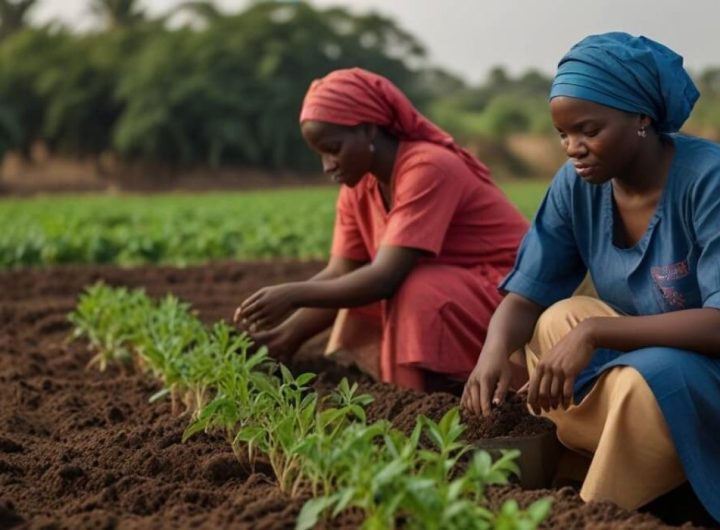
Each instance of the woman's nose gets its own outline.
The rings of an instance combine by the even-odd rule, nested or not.
[[[566,137],[565,145],[566,155],[570,158],[581,158],[587,154],[587,149],[584,143],[577,138],[570,136]]]
[[[337,160],[333,157],[325,155],[326,156],[322,156],[322,164],[324,173],[329,173],[333,172],[337,169],[338,163],[337,165]]]

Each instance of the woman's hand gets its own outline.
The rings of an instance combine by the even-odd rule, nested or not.
[[[577,376],[589,363],[596,347],[591,330],[591,318],[582,322],[571,331],[548,352],[541,359],[529,381],[528,403],[536,414],[560,407],[567,409],[573,402],[573,394],[574,384]]]
[[[251,337],[257,346],[266,346],[271,356],[277,360],[285,362],[291,359],[300,347],[302,342],[296,338],[291,329],[288,329],[281,325],[271,329],[251,334]]]
[[[273,328],[289,316],[292,311],[298,308],[298,283],[287,283],[261,289],[249,297],[236,309],[233,319],[234,323],[253,333]]]
[[[498,406],[503,402],[511,380],[512,372],[508,356],[503,352],[497,352],[483,351],[480,356],[476,365],[466,382],[461,400],[461,406],[477,415],[490,416],[492,405]]]

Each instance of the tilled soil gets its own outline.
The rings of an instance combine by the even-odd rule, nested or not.
[[[180,443],[187,418],[172,416],[168,402],[148,404],[148,397],[159,388],[155,382],[112,366],[105,373],[85,369],[91,356],[82,342],[66,343],[70,327],[66,319],[83,288],[101,278],[109,284],[145,288],[150,295],[159,296],[171,292],[192,303],[204,321],[228,320],[237,304],[260,286],[309,277],[320,269],[322,264],[280,262],[256,264],[228,263],[182,269],[167,267],[124,269],[112,267],[69,267],[0,273],[0,528],[57,530],[64,529],[292,529],[304,500],[290,498],[275,487],[269,467],[260,463],[253,469],[235,458],[223,438],[204,435]],[[420,413],[437,420],[459,400],[450,394],[421,394],[375,383],[363,376],[318,358],[322,337],[305,347],[299,364],[323,370],[318,380],[319,391],[348,374],[360,382],[362,391],[373,394],[377,400],[368,407],[369,420],[385,418],[401,429],[410,431]],[[554,509],[544,528],[650,529],[664,527],[659,520],[647,514],[628,512],[610,503],[583,503],[573,489],[527,491],[513,486],[490,489],[489,500],[493,507],[512,497],[524,506],[545,495],[554,496]],[[552,427],[527,413],[520,398],[512,397],[486,421],[464,415],[466,440],[540,433]],[[357,528],[360,520],[352,513],[329,525],[340,530]]]

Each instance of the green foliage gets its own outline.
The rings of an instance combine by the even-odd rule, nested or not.
[[[165,25],[166,19],[148,20],[135,0],[93,0],[90,7],[106,28],[103,32],[80,34],[49,28],[7,31],[8,38],[0,43],[0,150],[15,149],[27,155],[35,141],[43,141],[54,151],[82,157],[112,151],[129,160],[154,161],[176,166],[236,164],[267,167],[316,168],[318,163],[301,140],[297,119],[303,96],[312,80],[336,68],[359,66],[380,72],[412,92],[413,73],[405,62],[423,57],[424,51],[415,39],[389,19],[376,14],[355,15],[342,8],[318,9],[304,2],[256,2],[237,14],[225,15],[203,2],[189,2],[180,7],[205,23],[173,29]],[[0,2],[0,15],[4,8],[21,9],[7,0]]]
[[[551,80],[539,73],[531,70],[516,78],[511,78],[503,69],[498,67],[491,72],[485,84],[472,88],[460,87],[455,91],[437,98],[429,105],[428,112],[433,119],[453,133],[460,141],[467,141],[474,138],[484,138],[498,140],[517,133],[550,134],[554,133],[547,105],[547,97]]]
[[[144,12],[139,5],[139,0],[90,0],[90,7],[91,11],[97,18],[101,20],[106,29],[113,30],[124,28],[135,25],[145,20]]]
[[[166,391],[155,394],[151,401],[167,396],[183,395],[190,423],[182,438],[218,429],[224,432],[238,457],[245,448],[251,463],[259,453],[270,459],[280,489],[297,498],[308,487],[315,497],[305,504],[295,525],[298,530],[312,529],[322,518],[331,519],[347,510],[359,510],[364,514],[363,530],[395,529],[402,520],[404,528],[431,530],[491,529],[521,530],[537,528],[550,510],[549,500],[543,499],[522,511],[514,500],[506,502],[497,514],[485,507],[484,490],[490,484],[506,484],[510,475],[519,472],[513,461],[518,452],[509,452],[493,463],[487,453],[476,450],[462,467],[459,462],[474,449],[459,439],[463,431],[458,408],[451,409],[438,423],[421,416],[410,436],[396,430],[385,420],[368,425],[363,407],[373,399],[368,395],[357,395],[358,387],[343,380],[334,392],[322,399],[309,385],[315,374],[293,375],[284,365],[271,362],[264,347],[251,354],[252,343],[245,334],[238,335],[223,322],[207,331],[192,314],[188,305],[171,296],[153,304],[141,290],[112,289],[98,283],[84,292],[71,319],[75,323],[74,338],[86,337],[102,359],[109,361],[116,357],[114,351],[132,352],[136,366],[162,380]],[[430,441],[431,447],[420,446],[422,439]]]
[[[28,155],[33,142],[43,138],[43,130],[47,109],[47,104],[37,84],[41,73],[64,68],[62,51],[69,37],[66,33],[32,29],[15,33],[0,43],[0,112],[2,116],[2,127],[0,131],[0,144],[7,150],[12,149]]]
[[[1,40],[12,34],[22,30],[28,27],[28,14],[37,2],[37,0],[0,0],[0,40]]]
[[[86,337],[92,349],[98,353],[91,359],[90,366],[97,365],[102,372],[110,362],[117,362],[129,365],[133,359],[133,349],[138,343],[138,335],[146,320],[151,314],[151,304],[142,291],[129,291],[124,288],[113,289],[99,282],[87,290],[86,295],[81,297],[76,308],[68,317],[75,327],[71,338]]]
[[[324,259],[330,247],[337,187],[275,191],[190,195],[179,194],[147,197],[69,196],[0,201],[0,268],[75,263],[111,263],[125,265],[164,263],[183,265],[226,259],[242,260],[276,258]],[[502,186],[509,197],[528,218],[532,216],[547,186],[546,182],[533,181],[522,183],[504,182]]]
[[[271,192],[227,193],[198,196],[169,195],[162,197],[54,197],[0,202],[0,267],[8,267],[73,263],[114,263],[125,265],[148,263],[169,263],[180,265],[223,259],[263,259],[277,257],[324,258],[328,253],[334,215],[334,200],[338,190],[331,188]]]

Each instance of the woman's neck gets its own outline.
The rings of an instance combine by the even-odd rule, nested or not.
[[[379,129],[373,145],[375,146],[375,155],[373,163],[371,167],[371,172],[381,185],[390,189],[391,181],[400,140],[381,129]]]
[[[674,152],[674,146],[671,140],[660,136],[653,135],[650,140],[635,159],[633,163],[624,173],[622,177],[613,178],[613,186],[627,196],[648,195],[663,189],[668,175]]]

